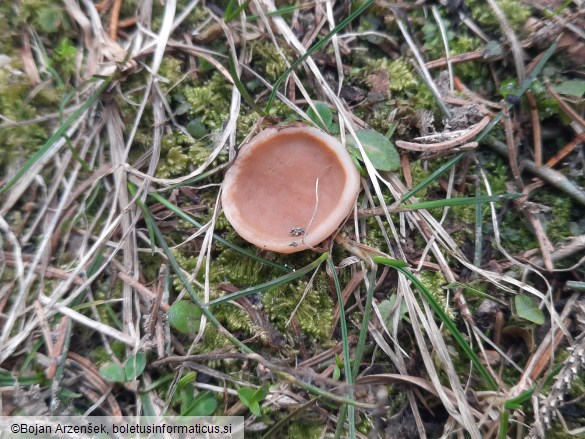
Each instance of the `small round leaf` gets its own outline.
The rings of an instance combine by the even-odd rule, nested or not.
[[[400,165],[400,157],[393,144],[388,138],[373,130],[362,130],[355,133],[363,147],[365,152],[375,168],[384,171],[393,171],[399,169]],[[348,137],[348,142],[349,152],[361,159],[360,152],[353,140]]]
[[[114,362],[110,362],[102,366],[99,370],[101,376],[107,380],[113,382],[126,382],[126,375],[123,367]]]
[[[526,295],[520,294],[515,296],[515,301],[516,313],[518,317],[519,317],[537,324],[542,324],[545,322],[545,318],[544,314],[534,303],[531,297]]]
[[[171,306],[168,313],[169,324],[178,331],[184,334],[191,334],[196,333],[199,329],[201,317],[201,311],[198,306],[189,301],[178,301]]]

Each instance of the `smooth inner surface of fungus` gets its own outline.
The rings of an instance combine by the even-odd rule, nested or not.
[[[344,194],[348,177],[347,166],[340,161],[336,148],[341,148],[344,155],[348,152],[334,139],[338,146],[332,147],[324,138],[324,134],[315,135],[316,128],[288,128],[263,137],[243,148],[232,169],[228,172],[223,200],[226,215],[238,233],[247,240],[261,247],[285,253],[293,252],[318,244],[338,227],[350,208],[340,210],[339,204]],[[350,202],[354,202],[358,190],[354,190]],[[356,171],[349,158],[350,171]],[[335,225],[327,219],[333,214]]]

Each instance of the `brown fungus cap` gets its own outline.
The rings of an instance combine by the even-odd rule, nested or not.
[[[352,209],[360,189],[360,179],[359,174],[348,153],[338,140],[314,128],[293,126],[266,129],[241,148],[237,158],[226,174],[223,186],[222,199],[223,209],[228,220],[241,237],[263,249],[284,253],[292,253],[315,246],[331,235],[340,225]]]

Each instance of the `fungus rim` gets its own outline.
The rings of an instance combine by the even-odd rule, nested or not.
[[[350,212],[356,200],[360,190],[360,178],[359,173],[345,147],[335,138],[315,128],[308,126],[288,126],[284,127],[274,127],[265,129],[240,148],[238,155],[226,173],[222,187],[221,199],[224,213],[232,226],[241,237],[260,248],[281,253],[295,253],[316,246],[332,234],[343,222]],[[326,217],[315,224],[311,224],[311,229],[307,235],[292,233],[284,240],[282,236],[266,239],[266,236],[259,236],[259,230],[254,228],[252,224],[242,218],[238,208],[238,203],[233,201],[237,196],[237,183],[238,177],[241,172],[241,165],[260,147],[273,138],[283,135],[291,135],[296,133],[315,138],[317,144],[326,148],[335,158],[344,178],[344,186],[333,208]]]

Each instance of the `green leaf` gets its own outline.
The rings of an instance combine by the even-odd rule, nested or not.
[[[214,396],[211,391],[205,391],[199,393],[188,405],[185,409],[181,411],[181,416],[208,416],[212,415],[215,411],[218,405],[217,400]]]
[[[341,369],[336,365],[333,371],[332,378],[334,381],[338,381],[340,379],[341,373]]]
[[[492,58],[497,57],[503,54],[504,50],[502,46],[499,42],[495,40],[492,40],[488,42],[484,48],[484,57],[487,58]]]
[[[242,403],[248,407],[254,399],[255,389],[247,387],[242,387],[238,389],[238,395]]]
[[[168,319],[171,326],[183,334],[193,334],[199,331],[201,316],[201,309],[190,301],[184,300],[173,303],[168,312]]]
[[[196,138],[201,138],[207,134],[207,129],[201,117],[197,117],[189,122],[186,126],[186,128],[190,135]]]
[[[107,380],[113,382],[126,382],[126,375],[123,367],[116,363],[112,362],[111,363],[107,363],[99,369],[100,375]]]
[[[333,114],[329,107],[326,103],[318,101],[313,101],[316,111],[311,107],[307,110],[307,115],[317,126],[326,131],[331,131],[332,124],[333,120]]]
[[[180,378],[177,384],[177,390],[183,390],[188,385],[195,380],[197,375],[196,372],[192,371],[184,375]]]
[[[260,415],[260,406],[258,402],[259,401],[252,401],[250,405],[248,407],[253,414],[257,416]]]
[[[238,390],[238,394],[242,403],[249,408],[252,413],[256,415],[260,415],[260,407],[259,402],[265,399],[269,391],[268,386],[262,386],[261,388],[255,389],[247,387],[243,387]]]
[[[533,386],[515,397],[506,401],[504,405],[504,409],[518,409],[522,408],[523,403],[530,399],[533,394],[536,388]]]
[[[397,298],[397,294],[392,294],[389,299],[384,300],[379,303],[378,306],[379,311],[384,321],[390,328],[392,323],[391,312],[394,308],[396,303]],[[398,311],[401,319],[408,313],[408,309],[406,304],[403,299],[400,303],[400,308],[396,311]]]
[[[559,94],[570,95],[577,97],[582,97],[585,93],[585,81],[581,80],[567,80],[553,87]]]
[[[36,15],[36,20],[38,25],[43,32],[51,34],[57,32],[63,20],[63,12],[58,8],[50,7],[46,6],[38,9]]]
[[[261,401],[265,399],[268,396],[269,392],[269,387],[266,385],[260,387],[255,391],[254,395],[254,399],[257,401]]]
[[[400,157],[393,144],[388,138],[373,130],[363,130],[355,132],[365,152],[375,168],[384,171],[393,171],[399,169],[400,165]],[[359,151],[353,140],[348,138],[349,152],[361,159]]]
[[[515,296],[515,300],[516,314],[519,317],[537,324],[542,324],[545,322],[545,318],[544,314],[534,303],[531,297],[527,295],[520,294]]]
[[[127,382],[130,381],[140,376],[144,370],[146,366],[146,355],[144,352],[140,352],[135,355],[131,355],[124,363],[124,369]]]

